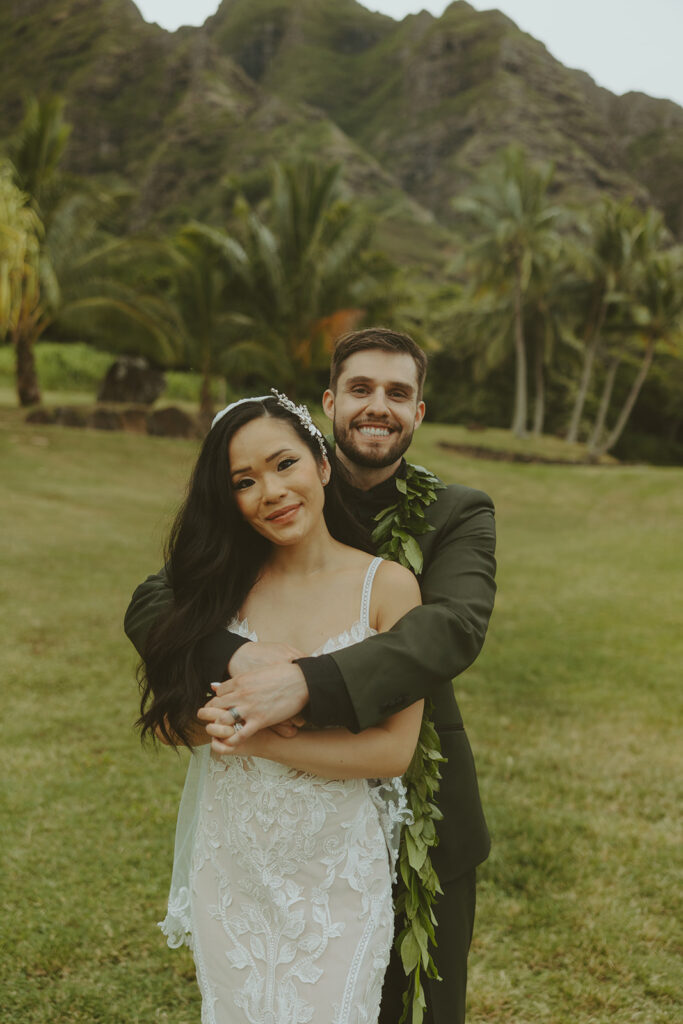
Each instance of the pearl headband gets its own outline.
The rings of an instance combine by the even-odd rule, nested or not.
[[[308,408],[304,404],[297,405],[285,395],[271,387],[271,395],[257,396],[239,399],[218,412],[213,419],[211,429],[230,411],[244,403],[261,401],[274,396],[278,404],[296,417],[302,425],[317,441],[323,458],[328,458],[327,451],[323,435],[313,422]]]

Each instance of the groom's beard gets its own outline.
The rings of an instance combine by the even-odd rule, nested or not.
[[[336,444],[349,461],[358,466],[366,468],[384,468],[391,465],[402,457],[411,444],[414,428],[409,431],[400,431],[391,435],[388,441],[388,446],[374,448],[363,439],[357,437],[353,424],[348,427],[343,427],[334,419],[333,424],[333,434]]]

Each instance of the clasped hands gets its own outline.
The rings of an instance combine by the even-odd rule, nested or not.
[[[221,754],[238,752],[257,754],[249,740],[262,730],[270,728],[286,738],[294,736],[304,721],[300,714],[308,701],[309,696],[303,672],[292,660],[303,654],[288,644],[260,642],[244,643],[231,658],[228,668],[231,678],[219,684],[212,684],[216,694],[197,714],[211,738],[212,749]],[[237,719],[230,709],[234,709]]]

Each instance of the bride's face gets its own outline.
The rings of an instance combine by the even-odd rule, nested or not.
[[[229,455],[231,482],[238,507],[244,519],[258,532],[276,545],[295,545],[323,525],[324,486],[329,480],[330,468],[326,460],[321,466],[290,424],[280,419],[263,417],[249,422],[236,433],[230,442]]]

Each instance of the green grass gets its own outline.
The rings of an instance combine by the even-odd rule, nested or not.
[[[460,457],[435,446],[459,429],[426,425],[416,436],[412,457],[443,475],[489,491],[497,503],[499,531],[499,595],[485,651],[456,687],[475,750],[494,852],[480,873],[477,926],[471,957],[470,1024],[672,1024],[678,1020],[675,946],[677,813],[675,733],[680,726],[680,593],[683,472],[651,467],[564,467],[494,463]],[[191,443],[124,434],[29,426],[15,410],[0,409],[1,535],[3,762],[0,973],[4,1021],[31,1024],[103,1022],[197,1024],[199,1004],[190,954],[168,950],[154,923],[163,916],[184,762],[169,751],[142,751],[131,726],[136,714],[135,657],[121,630],[122,615],[134,585],[159,564],[161,536],[180,497],[196,447]]]
[[[586,461],[586,446],[578,443],[568,444],[561,438],[550,435],[522,438],[516,437],[508,430],[497,428],[478,428],[474,430],[458,425],[439,425],[426,423],[420,428],[436,447],[452,445],[462,447],[486,449],[495,452],[524,455],[531,455],[542,459],[567,463],[578,463]],[[610,456],[603,456],[600,461],[606,465],[615,464],[615,460]],[[448,460],[452,459],[453,455],[449,453]]]

